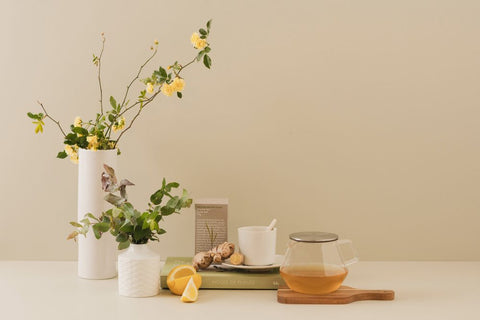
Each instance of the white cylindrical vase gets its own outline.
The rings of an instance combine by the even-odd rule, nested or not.
[[[82,220],[86,213],[91,213],[97,217],[103,212],[111,208],[111,205],[104,200],[105,193],[102,189],[101,177],[104,170],[103,164],[106,164],[114,169],[116,168],[117,150],[93,150],[79,149],[78,180],[78,221]],[[117,246],[114,238],[109,232],[102,235],[101,239],[96,239],[91,227],[85,238],[82,234],[78,236],[78,276],[82,278],[91,279],[107,279],[115,277],[117,273],[116,268]]]
[[[129,248],[118,256],[118,276],[119,294],[123,296],[132,297],[146,297],[158,295],[160,288],[160,274],[161,268],[160,255],[148,248],[147,244],[130,244]]]

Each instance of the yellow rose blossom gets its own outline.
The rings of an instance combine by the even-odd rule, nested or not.
[[[198,49],[202,49],[206,47],[207,46],[207,42],[206,39],[198,39],[195,44],[195,47]]]
[[[76,152],[74,148],[70,145],[65,145],[65,149],[64,147],[66,154],[67,152],[67,155],[71,156],[72,154]]]
[[[97,150],[98,146],[98,140],[97,136],[88,136],[87,139],[88,144],[89,142],[87,149],[92,150]]]
[[[78,154],[79,153],[75,152],[71,154],[70,157],[71,162],[75,164],[78,164]]]
[[[172,95],[175,91],[172,85],[167,83],[165,83],[162,85],[161,92],[166,96],[172,96]]]
[[[125,127],[125,119],[124,117],[120,117],[122,118],[116,122],[117,123],[113,125],[112,128],[114,132],[121,130]]]
[[[196,33],[193,33],[190,39],[190,40],[192,44],[192,45],[196,47],[196,44],[199,39],[200,41],[200,37],[199,34],[195,32]]]
[[[184,79],[177,77],[173,80],[173,81],[171,85],[175,91],[181,91],[183,90],[185,86],[185,82]]]
[[[74,127],[81,127],[82,123],[82,122],[81,118],[77,116],[74,120]]]
[[[147,83],[146,87],[146,91],[150,94],[152,94],[154,91],[154,86],[153,84],[149,82],[150,83]]]

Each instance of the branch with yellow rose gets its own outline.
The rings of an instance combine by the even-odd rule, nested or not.
[[[28,117],[32,119],[36,126],[35,133],[42,133],[45,124],[43,119],[47,118],[56,124],[62,133],[64,138],[65,149],[57,154],[58,158],[70,157],[71,162],[78,163],[78,149],[103,150],[116,149],[121,138],[132,126],[135,121],[140,115],[145,107],[149,104],[161,93],[170,98],[174,93],[178,98],[182,98],[185,81],[180,75],[184,69],[196,62],[202,61],[205,67],[210,69],[212,61],[209,55],[211,48],[207,40],[210,34],[211,20],[206,23],[206,28],[201,28],[191,36],[190,41],[197,52],[195,57],[187,63],[182,65],[176,61],[165,69],[161,66],[152,73],[150,77],[140,80],[145,85],[145,89],[141,90],[135,102],[129,105],[131,100],[127,100],[132,86],[139,78],[144,68],[157,55],[159,43],[156,39],[151,48],[153,52],[139,68],[137,73],[127,86],[120,104],[112,95],[109,100],[111,109],[105,111],[103,104],[103,92],[100,69],[105,43],[105,38],[102,32],[102,48],[99,56],[93,55],[93,64],[98,68],[97,75],[100,94],[100,112],[96,114],[95,120],[83,122],[79,116],[75,118],[74,123],[70,125],[70,132],[66,133],[58,121],[49,114],[43,104],[39,102],[44,113],[27,113]],[[135,108],[138,108],[127,127],[126,113]],[[112,137],[112,133],[120,132],[116,138]]]

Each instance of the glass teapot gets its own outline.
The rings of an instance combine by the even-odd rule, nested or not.
[[[320,232],[301,232],[291,234],[284,260],[280,268],[280,274],[285,281],[289,288],[296,292],[308,294],[326,294],[334,291],[338,289],[349,272],[346,267],[358,261],[357,255],[351,241],[346,239],[342,240],[338,240],[338,235],[332,233]]]

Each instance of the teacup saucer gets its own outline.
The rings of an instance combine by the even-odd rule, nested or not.
[[[273,269],[275,268],[279,268],[281,265],[284,259],[284,255],[275,255],[274,259],[274,263],[269,265],[264,265],[254,266],[246,265],[240,264],[242,265],[237,265],[231,264],[229,259],[228,259],[219,266],[222,267],[231,268],[235,269],[254,270],[256,271]]]

